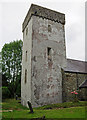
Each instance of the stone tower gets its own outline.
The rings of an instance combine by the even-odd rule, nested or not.
[[[21,103],[26,106],[27,106],[27,102],[28,100],[32,103],[33,107],[36,107],[48,104],[57,103],[61,103],[62,101],[62,79],[61,68],[64,68],[66,65],[66,56],[65,37],[65,33],[64,29],[65,21],[65,15],[61,13],[39,6],[32,4],[23,23],[23,46],[22,65],[22,71],[21,90]]]

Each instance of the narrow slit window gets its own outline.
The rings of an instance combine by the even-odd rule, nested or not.
[[[51,26],[52,25],[48,25],[48,32],[51,32],[52,31]]]
[[[48,51],[47,49],[48,53],[48,57],[50,54],[51,50],[52,49],[48,47]]]
[[[51,48],[48,47],[47,50],[48,60],[52,61],[51,60]]]
[[[27,81],[27,69],[25,69],[25,84]]]
[[[27,61],[27,50],[26,53],[25,61]]]

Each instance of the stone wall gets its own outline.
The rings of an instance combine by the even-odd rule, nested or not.
[[[26,28],[23,33],[23,45],[22,60],[22,68],[21,83],[21,103],[26,106],[27,106],[27,101],[29,100],[31,103],[31,59],[32,45],[32,17],[31,19],[27,26],[26,27]],[[25,82],[25,77],[26,77],[26,81]],[[25,75],[26,73],[26,76]]]
[[[62,101],[62,79],[61,68],[67,67],[66,66],[66,55],[65,36],[65,31],[64,27],[65,21],[65,15],[61,13],[50,10],[46,8],[41,7],[36,5],[31,5],[31,7],[29,10],[23,23],[23,46],[22,65],[22,71],[21,90],[21,100],[22,104],[27,106],[27,100],[29,100],[32,104],[33,107],[36,107],[48,104],[57,103],[61,103]],[[26,59],[27,56],[27,61]]]
[[[63,80],[62,85],[63,83],[63,102],[70,101],[72,100],[72,96],[71,92],[75,90],[78,90],[79,95],[78,93],[78,99],[81,100],[86,100],[87,99],[86,92],[86,88],[79,89],[79,87],[82,83],[84,81],[87,79],[87,74],[81,73],[68,72],[64,72],[62,69],[62,76]]]
[[[59,12],[46,8],[33,4],[32,4],[24,20],[22,27],[22,30],[23,32],[26,27],[32,16],[36,16],[41,17],[44,19],[44,18],[50,20],[60,23],[64,25],[65,23],[65,14]]]
[[[35,107],[48,104],[57,103],[61,103],[62,101],[62,81],[61,66],[63,69],[66,65],[66,54],[65,39],[65,35],[64,26],[60,23],[49,20],[44,18],[44,19],[37,16],[32,16],[33,21],[32,32],[32,76],[32,88],[32,100],[31,100],[34,107]]]

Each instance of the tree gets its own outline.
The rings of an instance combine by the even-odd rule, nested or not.
[[[2,56],[0,51],[0,75],[2,72]]]
[[[17,88],[18,90],[18,86],[20,86],[21,82],[21,68],[22,62],[21,64],[22,58],[22,42],[21,40],[17,41],[19,40],[15,41],[14,41],[4,45],[2,49],[2,83],[3,87],[5,84],[5,86],[7,85],[12,95],[14,96],[14,93],[15,95],[17,90],[18,92]]]
[[[0,88],[2,85],[2,60],[1,51],[0,54]]]

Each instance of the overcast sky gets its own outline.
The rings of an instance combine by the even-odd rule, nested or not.
[[[50,9],[55,10],[59,12],[61,12],[65,14],[66,23],[65,26],[65,32],[66,50],[66,54],[67,58],[70,58],[80,60],[85,60],[85,0],[16,0],[2,0],[0,3],[0,52],[2,47],[5,43],[8,43],[14,40],[17,40],[22,39],[23,41],[22,32],[22,24],[27,13],[30,7],[31,3],[33,3],[41,6],[46,7]]]

